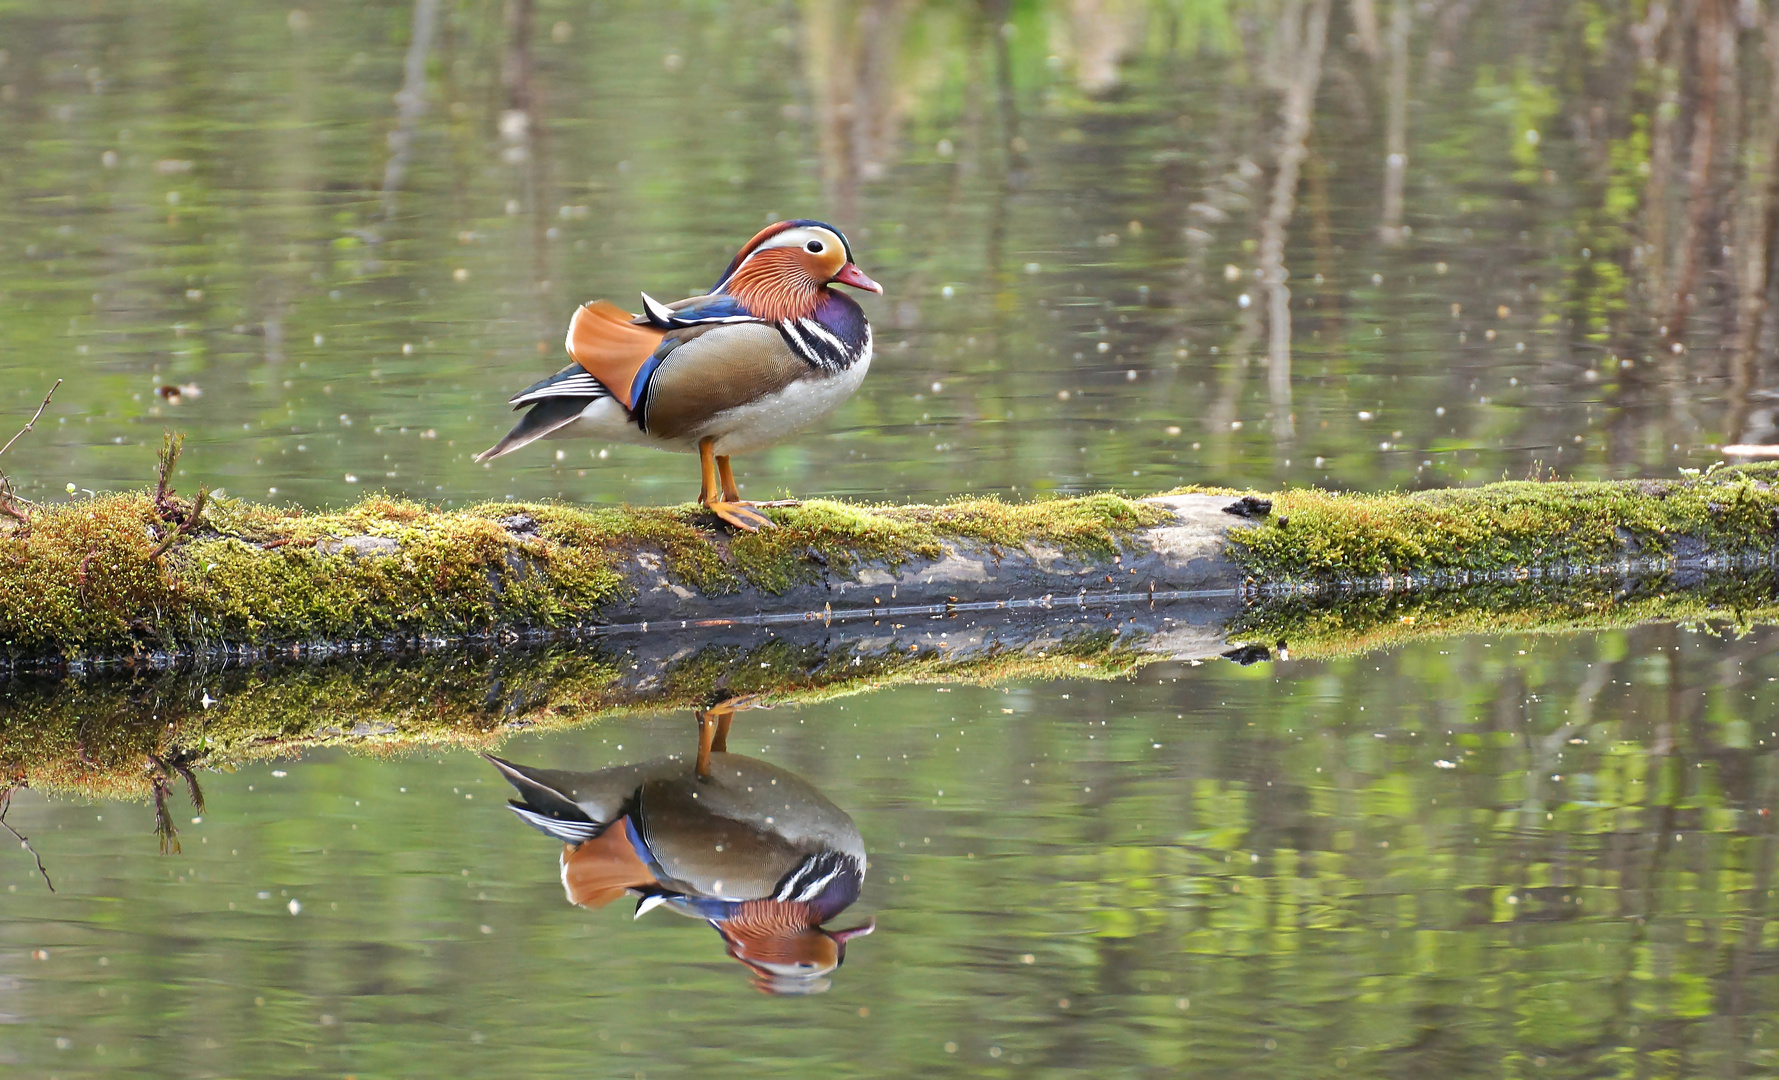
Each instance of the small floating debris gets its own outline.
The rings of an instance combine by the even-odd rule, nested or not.
[[[199,385],[195,383],[180,385],[164,385],[158,386],[155,392],[162,399],[170,404],[177,405],[188,399],[194,399],[202,395],[202,391]]]
[[[1236,501],[1222,508],[1224,513],[1245,518],[1257,518],[1267,516],[1272,510],[1272,500],[1253,496],[1244,496]]]

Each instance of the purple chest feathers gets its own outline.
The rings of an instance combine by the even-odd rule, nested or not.
[[[796,355],[811,365],[829,373],[842,371],[870,355],[871,347],[871,330],[862,309],[848,297],[829,289],[822,289],[823,295],[807,315],[774,323],[786,343]]]

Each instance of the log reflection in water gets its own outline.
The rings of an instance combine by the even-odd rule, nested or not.
[[[734,712],[751,706],[751,699],[729,699],[697,714],[699,741],[695,757],[676,755],[584,773],[527,767],[485,755],[521,795],[508,804],[522,820],[563,843],[560,876],[569,902],[595,910],[626,896],[636,898],[635,919],[658,907],[709,923],[719,933],[729,955],[750,969],[758,989],[775,994],[821,993],[830,988],[829,976],[844,963],[848,940],[873,932],[874,920],[840,931],[823,928],[857,899],[868,865],[863,841],[851,817],[800,777],[768,763],[728,752],[725,741]]]

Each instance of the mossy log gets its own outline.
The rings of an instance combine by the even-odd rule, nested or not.
[[[1585,580],[1589,575],[1678,573],[1765,566],[1779,545],[1779,467],[1755,466],[1659,481],[1497,484],[1475,489],[1351,495],[1302,488],[1260,497],[1234,492],[1185,491],[1142,500],[1106,494],[1017,504],[972,499],[939,506],[866,507],[819,500],[771,511],[779,527],[732,536],[696,507],[608,508],[502,503],[451,511],[384,498],[331,514],[141,494],[110,495],[47,507],[0,536],[0,660],[14,669],[123,660],[165,664],[181,657],[327,655],[355,644],[404,645],[652,628],[659,631],[875,620],[1063,606],[1132,612],[1182,600],[1225,604],[1229,614],[1312,609],[1317,596]]]
[[[151,554],[177,528],[139,500],[112,497],[54,509],[0,542],[0,614],[11,640],[30,626],[61,660],[0,675],[0,791],[17,787],[163,798],[183,773],[322,746],[488,745],[514,730],[580,724],[618,713],[704,707],[729,697],[792,705],[895,684],[1116,677],[1157,661],[1308,659],[1458,633],[1570,632],[1675,620],[1740,625],[1778,619],[1772,501],[1762,474],[1720,473],[1667,485],[1501,485],[1465,493],[1333,497],[1319,492],[1284,492],[1259,519],[1229,515],[1235,494],[1187,493],[1134,503],[1106,496],[1014,507],[985,503],[868,512],[824,503],[774,512],[784,524],[771,535],[730,537],[705,525],[694,510],[614,511],[502,505],[449,514],[376,501],[337,515],[301,515],[221,503],[155,560]],[[116,663],[95,662],[100,642],[142,650]],[[57,638],[60,626],[88,627],[85,637]]]

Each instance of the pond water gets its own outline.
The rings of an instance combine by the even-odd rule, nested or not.
[[[653,503],[692,497],[690,462],[638,449],[565,441],[480,467],[469,460],[509,426],[506,396],[560,366],[562,325],[580,300],[700,292],[755,229],[780,216],[834,220],[887,295],[864,298],[880,351],[862,391],[822,427],[735,464],[747,492],[897,501],[1210,484],[1378,488],[1477,483],[1507,475],[1659,476],[1717,461],[1722,443],[1774,441],[1764,261],[1774,82],[1763,65],[1768,6],[1445,0],[1129,0],[672,4],[538,0],[0,4],[0,440],[64,379],[42,421],[4,459],[21,493],[42,500],[146,484],[164,430],[189,435],[180,484],[290,506],[341,505],[374,491],[450,504],[510,497]],[[870,863],[859,898],[826,925],[875,924],[813,994],[767,994],[710,925],[622,901],[586,911],[565,900],[556,844],[501,807],[513,790],[468,749],[367,756],[336,749],[197,772],[206,808],[171,801],[179,852],[162,854],[150,804],[15,791],[7,819],[35,848],[0,857],[0,1066],[21,1076],[848,1075],[1765,1075],[1778,1072],[1779,928],[1771,921],[1779,670],[1773,633],[1655,626],[1595,635],[1451,638],[1338,661],[1149,666],[1124,679],[915,686],[736,716],[729,749],[798,776],[856,824]],[[690,714],[612,721],[488,745],[523,765],[591,771],[695,750]],[[1727,41],[1716,83],[1693,70],[1711,33]],[[30,723],[14,685],[0,684],[0,722]]]
[[[25,851],[0,860],[0,1056],[28,1076],[693,1076],[718,1068],[739,1075],[1182,1075],[1759,1075],[1774,1069],[1779,940],[1773,898],[1779,730],[1779,640],[1765,630],[1740,639],[1658,627],[1587,637],[1463,638],[1343,661],[1149,666],[1130,679],[1009,686],[918,686],[736,716],[727,748],[798,776],[855,821],[869,858],[861,895],[830,927],[874,922],[817,996],[763,995],[711,926],[659,908],[633,921],[630,900],[587,911],[565,899],[557,844],[503,808],[511,788],[470,751],[417,752],[386,760],[329,752],[202,775],[204,813],[176,801],[179,854],[159,854],[149,805],[18,796],[8,821],[31,839],[58,891],[50,894]],[[498,753],[524,765],[587,771],[695,750],[690,714],[506,739]]]
[[[1636,203],[1653,178],[1647,102],[1598,73],[1638,65],[1624,26],[1585,3],[1411,4],[1402,94],[1336,5],[1287,223],[1275,212],[1282,92],[1311,62],[1284,27],[1304,3],[834,4],[808,13],[774,4],[422,3],[92,3],[75,15],[0,8],[0,408],[23,421],[56,377],[67,377],[47,424],[7,458],[28,495],[142,484],[164,429],[189,433],[186,479],[266,502],[340,504],[373,489],[445,502],[508,496],[657,502],[691,497],[697,477],[685,459],[570,441],[479,468],[469,460],[509,426],[505,397],[561,365],[564,320],[583,299],[681,296],[708,287],[738,245],[769,219],[807,214],[840,223],[887,295],[866,298],[879,355],[861,394],[816,432],[736,463],[749,490],[894,499],[1115,488],[1141,493],[1193,482],[1359,486],[1475,482],[1542,470],[1615,477],[1709,463],[1735,421],[1726,398],[1735,274],[1715,246],[1701,259],[1685,355],[1670,352],[1642,238],[1666,202]],[[1275,366],[1265,270],[1271,240],[1289,277],[1291,341]],[[398,112],[417,13],[432,20],[411,110]],[[1393,139],[1403,145],[1399,210],[1386,206]],[[1747,115],[1768,83],[1748,76]]]

